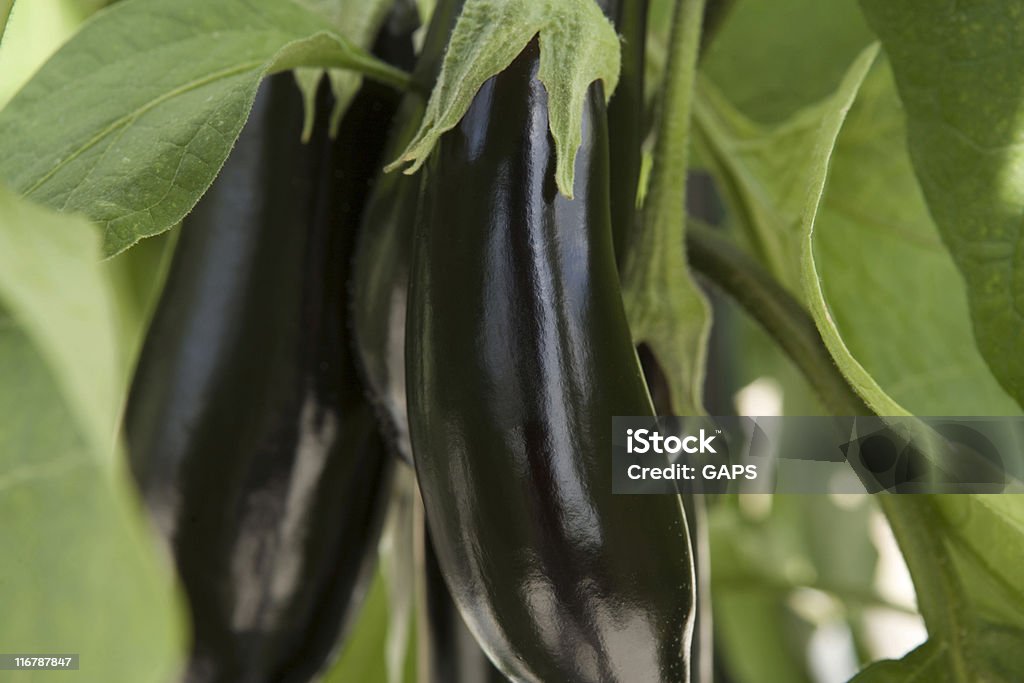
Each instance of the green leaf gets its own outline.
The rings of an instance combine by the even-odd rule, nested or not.
[[[745,119],[707,85],[697,109],[697,117],[709,157],[716,160],[719,174],[733,190],[738,215],[759,247],[767,266],[778,278],[795,289],[794,274],[803,272],[805,301],[833,358],[854,390],[880,415],[903,415],[907,412],[888,396],[849,350],[829,311],[816,270],[813,247],[815,221],[834,146],[847,113],[878,51],[877,46],[870,46],[863,51],[848,71],[835,94],[820,104],[800,112],[792,119],[773,130],[764,128]]]
[[[943,518],[948,546],[957,572],[978,613],[988,620],[1024,629],[1024,497],[1017,495],[981,495],[959,496],[936,496],[934,501]]]
[[[828,184],[817,214],[814,239],[815,259],[831,314],[850,352],[896,402],[917,415],[996,415],[1019,414],[1019,409],[991,374],[974,341],[963,282],[928,213],[903,143],[903,114],[887,63],[883,59],[867,78],[841,132],[834,150]]]
[[[682,415],[704,414],[703,391],[706,351],[711,319],[710,306],[690,274],[685,251],[686,214],[683,199],[686,192],[694,86],[704,4],[703,0],[684,0],[677,6],[669,49],[667,73],[649,188],[644,199],[643,222],[628,253],[623,280],[623,295],[634,343],[647,346],[659,363],[667,381],[671,409]]]
[[[873,39],[855,0],[745,0],[736,3],[702,58],[702,71],[721,88],[725,96],[745,115],[761,123],[778,123],[788,119],[799,110],[830,96],[850,64]]]
[[[13,0],[0,0],[0,41],[2,41],[3,37],[13,5]]]
[[[819,140],[815,179],[803,218],[806,235],[803,263],[807,298],[820,331],[843,374],[879,415],[894,415],[902,409],[876,381],[877,377],[904,395],[919,413],[1013,412],[1013,406],[972,351],[959,281],[927,229],[928,221],[920,201],[907,201],[913,194],[908,161],[892,151],[902,131],[889,72],[879,69],[834,147],[824,125]],[[1024,671],[1017,661],[1014,677],[996,678],[988,666],[1005,666],[987,655],[989,639],[1006,640],[1007,634],[977,624],[1001,612],[1015,614],[1020,625],[1024,595],[1022,499],[1007,495],[995,503],[980,496],[937,496],[933,505],[947,515],[928,514],[898,537],[913,576],[932,641],[907,663],[930,674],[942,672],[944,677],[926,680],[1017,680]],[[839,237],[829,270],[819,270],[815,258],[815,224]],[[820,272],[832,272],[847,278],[845,292],[856,292],[859,300],[826,303]],[[918,503],[893,499],[884,508],[897,530]],[[929,333],[920,343],[900,348],[891,342],[906,328]],[[905,311],[888,313],[893,301],[906,296],[925,314],[908,319]],[[872,242],[878,251],[855,248],[867,228],[880,226],[885,232]],[[866,358],[877,371],[871,375],[857,358]],[[827,174],[830,189],[822,202]],[[923,536],[935,539],[931,545],[920,542]],[[847,344],[857,344],[858,357]],[[940,279],[930,279],[937,268]],[[934,296],[934,304],[923,303]]]
[[[993,377],[973,343],[966,300],[957,270],[943,247],[918,190],[908,157],[901,146],[903,116],[887,65],[882,60],[866,78],[831,150],[814,146],[823,120],[844,103],[834,98],[804,110],[776,128],[764,128],[745,119],[706,83],[697,113],[702,140],[740,220],[764,263],[793,290],[800,292],[796,275],[807,266],[810,277],[805,298],[814,309],[816,321],[847,381],[860,384],[860,392],[880,414],[1016,414],[1018,410]],[[807,191],[811,184],[823,195],[814,207],[806,207]],[[801,252],[808,242],[814,247],[801,263]]]
[[[1016,414],[1020,411],[992,377],[974,343],[963,283],[942,245],[902,147],[903,115],[888,68],[883,61],[866,78],[830,156],[829,182],[816,214],[812,256],[829,314],[818,309],[818,325],[839,331],[842,343],[830,344],[853,362],[840,363],[849,370],[861,366],[893,402],[876,392],[878,411],[897,411],[896,405],[919,415]],[[781,282],[803,298],[800,257],[806,238],[802,219],[815,152],[814,137],[834,100],[828,99],[804,109],[777,126],[768,127],[748,121],[706,78],[697,104],[696,121],[704,158],[712,164],[754,250]],[[791,95],[789,107],[814,95],[815,89],[806,90],[804,68],[785,69],[765,79],[751,77],[756,56],[785,66],[800,61],[827,62],[829,72],[857,41],[865,40],[863,25],[834,20],[855,10],[851,2],[828,3],[835,16],[802,0],[780,0],[776,3],[740,2],[709,50],[705,73],[730,80],[719,84],[741,100],[743,112],[761,116],[756,106],[784,92]],[[769,7],[794,20],[766,22]],[[815,60],[806,59],[808,40],[816,44]]]
[[[882,65],[834,145],[823,135],[817,148],[816,177],[802,217],[803,240],[802,269],[805,297],[825,342],[847,380],[877,414],[1013,414],[1018,412],[985,366],[971,338],[961,280],[935,237],[935,230],[916,191],[908,161],[902,153],[899,108],[888,71]],[[872,235],[871,249],[860,248],[867,232]],[[832,165],[827,193],[825,184],[829,161]],[[906,330],[913,330],[918,342],[911,342]],[[903,338],[909,343],[892,343]]]
[[[1014,403],[1001,389],[972,343],[966,299],[957,270],[942,247],[914,180],[910,161],[902,151],[902,115],[890,72],[883,61],[866,75],[868,64],[862,54],[833,98],[801,111],[772,130],[750,122],[710,87],[697,112],[705,150],[762,260],[784,278],[787,271],[802,270],[807,303],[838,367],[874,410],[884,415],[902,414],[905,406],[918,414],[994,414],[1018,412]],[[1019,640],[1021,634],[992,626],[993,621],[1017,625],[1023,582],[1019,554],[1024,546],[1019,497],[1005,495],[989,506],[979,496],[890,497],[882,501],[912,573],[931,641],[902,663],[878,665],[865,672],[863,680],[908,680],[901,676],[918,675],[920,680],[1021,680],[1020,662],[990,656],[989,644],[1000,639]]]
[[[1024,105],[1024,71],[1017,67],[1024,58],[1024,9],[1019,3],[988,0],[937,5],[927,0],[911,0],[896,3],[885,0],[862,0],[863,9],[890,57],[907,117],[907,140],[922,189],[943,238],[966,282],[974,330],[981,352],[996,377],[1019,405],[1024,405],[1024,354],[1020,354],[1019,341],[1024,333],[1024,314],[1020,302],[1024,292],[1024,252],[1020,247],[1022,236],[1021,214],[1024,210],[1024,184],[1020,170],[1024,165],[1024,127],[1019,116]]]
[[[246,118],[260,80],[266,73],[307,65],[351,68],[392,83],[405,84],[406,75],[372,58],[335,34],[323,19],[287,0],[129,0],[97,15],[50,60],[0,114],[0,179],[28,198],[61,211],[83,213],[103,229],[105,254],[114,255],[144,238],[171,228],[191,209],[219,171]]]
[[[898,661],[884,661],[873,664],[853,679],[853,683],[904,683],[920,681],[930,683],[1017,683],[1024,672],[1024,650],[1019,646],[1024,639],[1024,632],[979,623],[964,630],[961,641],[953,645],[934,640],[929,641]]]
[[[5,32],[0,43],[0,111],[15,94],[56,50],[69,39],[82,22],[83,17],[64,0],[33,0],[29,2],[17,2],[10,14]]]
[[[0,303],[32,337],[39,352],[52,368],[70,409],[95,453],[112,455],[123,374],[121,369],[112,289],[100,263],[99,245],[93,227],[81,218],[57,216],[50,211],[23,201],[0,186]],[[88,345],[88,360],[83,362],[83,346]]]
[[[858,683],[886,683],[890,681],[922,680],[943,683],[1008,683],[1021,680],[1024,675],[1024,651],[1019,647],[1024,640],[1024,630],[1011,626],[993,624],[980,616],[977,606],[971,602],[971,586],[957,573],[950,548],[955,542],[940,507],[949,504],[949,499],[964,498],[972,505],[980,496],[888,496],[881,499],[914,581],[920,608],[929,632],[929,641],[897,662],[884,662],[871,666],[854,679]],[[1019,543],[1019,538],[1009,538],[999,542]],[[1021,591],[1018,583],[1014,590]]]
[[[400,158],[388,166],[388,171],[409,163],[406,173],[415,173],[426,160],[439,137],[457,125],[467,110],[474,96],[486,80],[505,69],[535,36],[539,34],[540,56],[539,77],[547,90],[549,125],[557,150],[556,179],[560,193],[572,198],[575,156],[581,143],[582,108],[587,89],[594,80],[602,80],[606,99],[610,98],[616,87],[620,66],[620,49],[615,31],[593,0],[467,0],[455,26],[437,83],[431,95],[420,130]]]
[[[904,296],[911,296],[915,306],[923,305],[914,290],[941,287],[955,278],[921,284],[921,273],[932,264],[941,265],[944,254],[926,241],[913,244],[914,232],[900,234],[898,229],[926,225],[921,209],[892,199],[907,191],[908,165],[901,164],[885,131],[900,133],[899,119],[893,116],[891,81],[883,70],[836,144],[842,112],[826,118],[818,141],[814,178],[803,220],[806,237],[802,262],[806,294],[819,329],[844,375],[878,414],[893,415],[903,408],[888,396],[850,350],[832,311],[873,312],[873,329],[863,316],[843,326],[847,330],[861,330],[861,349],[874,349],[875,364],[888,377],[909,377],[931,391],[925,394],[911,381],[901,387],[922,411],[932,412],[938,404],[934,388],[956,413],[977,411],[977,404],[968,407],[964,397],[1007,411],[1012,410],[979,363],[972,363],[963,323],[956,326],[956,317],[947,318],[948,330],[960,340],[947,350],[959,349],[964,366],[953,366],[952,376],[942,374],[949,366],[925,366],[925,375],[916,377],[896,368],[900,362],[880,351],[880,340],[894,337],[879,336],[879,319],[893,299],[829,310],[815,258],[814,225],[842,225],[842,216],[858,230],[849,232],[841,254],[836,254],[832,269],[838,272],[856,258],[855,240],[863,238],[865,226],[877,225],[877,216],[900,222],[881,224],[919,250],[916,258],[883,242],[878,253],[871,252],[871,269],[860,270],[859,275],[891,271]],[[909,565],[930,636],[930,642],[898,664],[879,666],[871,676],[916,674],[927,680],[952,681],[1018,680],[1024,672],[1024,659],[1003,656],[999,648],[1024,634],[993,628],[980,617],[986,606],[1008,602],[1019,608],[1024,602],[1020,560],[1024,547],[1020,497],[1008,496],[996,506],[1005,514],[999,516],[978,496],[938,496],[926,503],[902,499],[887,501],[885,508]],[[938,362],[944,349],[940,340],[926,338],[924,343],[902,349],[902,356],[924,355],[928,364]],[[955,287],[945,301],[936,300],[936,308],[964,312]],[[905,318],[891,322],[894,330],[905,329],[910,322]],[[947,516],[917,510],[932,505]],[[822,202],[827,175],[831,183],[827,201]],[[966,367],[968,375],[962,385],[955,382]],[[889,158],[897,161],[884,166],[877,161]],[[1003,590],[992,600],[994,585]],[[836,214],[821,213],[829,204]],[[829,121],[836,122],[835,134],[829,130]],[[866,196],[877,200],[871,206],[865,202]],[[878,277],[860,280],[873,284]]]
[[[296,0],[302,5],[326,18],[340,35],[362,50],[370,50],[375,38],[395,0],[363,0],[359,2],[344,0]],[[356,72],[331,68],[328,73],[334,96],[334,102],[330,123],[331,136],[336,135],[341,119],[362,83],[362,77]],[[306,119],[303,136],[307,141],[312,130],[314,109],[313,104],[321,77],[325,73],[323,69],[304,68],[296,70],[296,77],[304,94],[306,105]]]
[[[0,641],[9,652],[75,652],[80,654],[82,680],[164,682],[176,672],[183,649],[183,615],[177,606],[169,571],[158,564],[119,459],[112,458],[112,420],[119,396],[115,390],[118,343],[111,317],[112,295],[100,263],[99,234],[84,222],[31,206],[0,189],[0,378],[0,545],[17,550],[0,554],[0,601],[4,606],[4,619],[0,623]],[[16,680],[49,680],[41,676]]]
[[[877,414],[887,416],[908,415],[907,411],[884,392],[873,377],[851,353],[828,308],[814,256],[814,232],[818,209],[825,189],[829,165],[838,135],[859,88],[878,52],[878,46],[874,45],[865,50],[850,69],[832,100],[830,108],[825,114],[815,140],[809,169],[810,186],[804,212],[802,216],[803,250],[801,259],[804,293],[808,306],[826,345],[843,374],[854,389]]]

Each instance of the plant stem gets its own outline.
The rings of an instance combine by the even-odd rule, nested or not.
[[[654,232],[659,223],[684,226],[686,218],[680,197],[685,197],[686,179],[688,168],[691,120],[695,96],[696,66],[698,58],[705,0],[678,0],[675,10],[666,69],[665,89],[657,131],[657,136],[647,204],[645,208],[644,232]]]
[[[852,603],[862,607],[876,607],[912,615],[919,614],[913,608],[891,602],[876,592],[855,587],[818,581],[810,582],[789,582],[762,577],[753,578],[749,577],[716,577],[715,582],[716,589],[726,589],[732,592],[768,593],[786,595],[798,589],[810,589],[830,594],[845,603]]]
[[[768,332],[801,371],[829,411],[835,415],[871,415],[870,409],[851,388],[833,361],[810,315],[804,307],[756,261],[726,239],[692,219],[686,238],[691,266],[728,294]]]

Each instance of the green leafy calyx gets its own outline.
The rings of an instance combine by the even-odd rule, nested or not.
[[[587,88],[597,79],[603,82],[606,98],[610,97],[617,84],[620,65],[619,42],[613,27],[592,0],[468,0],[455,26],[438,81],[432,93],[419,131],[401,157],[389,166],[388,171],[407,164],[406,173],[415,173],[426,160],[439,137],[456,126],[468,109],[473,98],[486,80],[505,69],[535,36],[539,35],[540,57],[539,77],[548,93],[549,126],[557,150],[556,181],[561,193],[572,198],[575,156],[582,140],[581,125],[582,109]]]

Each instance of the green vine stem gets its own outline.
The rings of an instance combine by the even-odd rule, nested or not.
[[[808,589],[826,593],[849,605],[865,608],[876,608],[888,610],[908,615],[916,616],[919,612],[911,607],[895,603],[878,593],[858,587],[821,581],[790,581],[761,577],[753,578],[746,576],[739,577],[727,576],[716,576],[715,581],[716,588],[726,589],[731,592],[740,593],[787,596],[798,589]]]

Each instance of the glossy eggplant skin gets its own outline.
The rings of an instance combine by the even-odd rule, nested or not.
[[[357,354],[370,396],[384,429],[391,450],[410,466],[413,458],[409,438],[406,406],[405,335],[409,265],[422,176],[392,172],[383,174],[377,179],[362,222],[353,275],[352,324]],[[450,33],[465,0],[440,0],[435,7],[413,77],[424,90],[429,90],[436,80]],[[395,160],[414,137],[425,110],[426,100],[418,93],[408,93],[400,105],[384,156],[387,161]]]
[[[265,81],[236,147],[212,187],[185,220],[167,280],[135,372],[126,414],[126,435],[132,472],[156,526],[168,541],[191,608],[194,644],[185,678],[189,683],[309,681],[329,656],[357,605],[373,564],[392,468],[356,374],[344,318],[352,243],[368,181],[378,166],[383,128],[394,106],[392,94],[381,87],[367,86],[354,101],[333,144],[326,136],[328,99],[322,87],[317,127],[310,145],[300,144],[303,115],[301,97],[289,73]]]
[[[685,520],[679,498],[664,496],[612,496],[611,417],[653,414],[632,344],[623,309],[613,251],[608,202],[608,151],[604,101],[600,85],[591,86],[584,109],[583,142],[576,160],[575,200],[559,195],[554,182],[554,147],[548,132],[546,91],[537,78],[538,48],[534,40],[506,70],[483,85],[460,124],[442,137],[427,166],[410,283],[407,357],[411,437],[426,516],[441,568],[468,626],[503,673],[515,681],[571,682],[648,681],[679,683],[687,680],[694,585]]]
[[[392,173],[381,177],[369,202],[360,236],[353,281],[352,322],[358,357],[368,391],[392,452],[411,466],[412,456],[405,405],[406,399],[404,356],[407,287],[412,228],[415,222],[421,177]],[[395,139],[411,140],[420,117],[405,112],[417,109],[422,116],[422,105],[410,101],[401,110],[397,121],[403,127],[395,132]],[[388,146],[395,154],[385,157],[390,160],[397,156],[403,148],[396,144]]]
[[[413,459],[406,410],[405,337],[408,279],[422,174],[410,176],[397,172],[382,174],[375,183],[361,226],[353,275],[352,319],[356,350],[369,392],[393,454],[411,467]],[[423,669],[420,679],[435,683],[504,683],[508,680],[493,665],[465,625],[442,576],[429,540],[424,550],[424,630],[418,635]],[[413,77],[424,90],[431,88],[438,75],[447,42],[465,0],[441,0],[436,4]],[[389,161],[397,157],[414,137],[425,110],[425,100],[414,92],[402,99],[384,156]]]
[[[423,604],[425,613],[426,627],[419,643],[427,649],[425,659],[426,675],[420,679],[435,683],[507,683],[508,679],[492,664],[467,627],[453,600],[440,568],[428,530],[424,530],[423,557]]]

